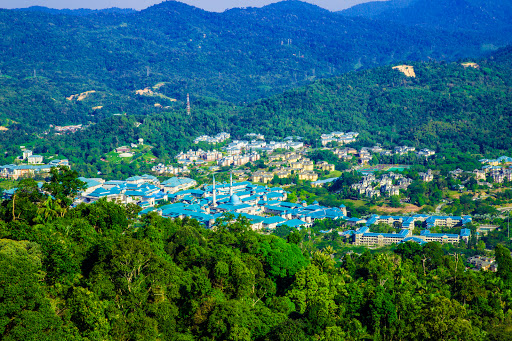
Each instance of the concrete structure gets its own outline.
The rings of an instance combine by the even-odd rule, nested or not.
[[[460,234],[438,233],[431,233],[430,229],[436,226],[454,227],[458,225],[462,227],[473,220],[469,216],[461,217],[448,217],[421,215],[416,215],[408,217],[404,216],[382,216],[374,215],[366,221],[361,220],[357,221],[357,217],[349,219],[349,225],[354,218],[353,225],[354,226],[365,224],[356,230],[345,231],[340,235],[350,238],[352,243],[356,245],[381,246],[411,241],[420,243],[421,244],[431,242],[450,243],[454,244],[463,241],[467,243],[471,234],[469,229],[465,228],[461,228]],[[370,231],[372,225],[381,223],[384,223],[401,230],[397,233],[376,233]],[[428,229],[422,231],[419,235],[412,235],[416,220],[420,222]]]
[[[29,164],[42,164],[43,162],[43,156],[39,155],[31,155],[27,157],[27,159]]]
[[[32,150],[26,150],[24,151],[23,152],[23,160],[27,159],[27,158],[33,154]]]
[[[23,178],[28,178],[33,177],[36,175],[44,175],[48,174],[53,166],[47,165],[15,165],[11,164],[11,165],[0,166],[0,177],[5,178],[16,180]]]
[[[181,178],[175,177],[173,177],[161,183],[161,187],[164,192],[169,193],[171,194],[197,186],[197,181],[194,180],[189,178],[179,177]]]
[[[322,134],[321,137],[321,143],[324,147],[325,146],[329,143],[336,143],[341,145],[350,143],[355,142],[357,137],[358,137],[359,133],[353,132],[344,133],[342,132],[333,132],[329,134]]]

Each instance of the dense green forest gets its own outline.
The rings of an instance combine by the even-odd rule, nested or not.
[[[250,121],[258,121],[260,132],[272,135],[282,132],[286,135],[319,133],[337,130],[362,132],[362,138],[372,142],[413,145],[417,147],[444,148],[454,147],[459,150],[477,153],[485,153],[491,150],[509,150],[512,146],[510,136],[510,105],[512,101],[510,60],[512,51],[509,47],[492,58],[479,61],[479,68],[465,67],[459,63],[410,63],[414,68],[417,77],[408,77],[390,67],[383,67],[372,70],[350,73],[336,78],[321,80],[309,86],[289,91],[282,95],[259,101],[240,111],[240,126],[247,126]]]
[[[339,77],[320,80],[309,85],[245,105],[236,105],[212,99],[198,99],[193,105],[192,115],[188,116],[183,108],[163,109],[157,114],[117,116],[102,119],[88,129],[64,136],[45,135],[34,144],[34,152],[70,158],[83,175],[94,175],[98,170],[104,174],[115,173],[136,174],[147,169],[148,165],[125,165],[123,170],[115,169],[99,160],[102,156],[117,147],[135,142],[140,137],[153,147],[153,154],[162,160],[169,160],[180,151],[194,146],[192,140],[202,134],[215,134],[221,131],[230,132],[234,138],[243,138],[246,133],[253,132],[263,133],[269,139],[295,135],[303,136],[308,144],[317,145],[320,134],[336,130],[361,132],[357,146],[370,146],[379,142],[385,147],[404,145],[436,149],[442,160],[437,160],[435,165],[460,166],[460,161],[452,162],[461,153],[495,155],[512,152],[511,132],[512,74],[512,48],[505,48],[485,59],[476,60],[478,68],[461,66],[462,61],[450,63],[409,63],[414,67],[416,78],[408,77],[390,67],[382,67],[371,70],[348,73]],[[1,144],[8,153],[3,162],[10,162],[19,152],[15,143],[24,143],[28,137],[24,134]],[[463,154],[464,163],[472,159],[470,169],[477,158]],[[6,131],[4,136],[13,136],[16,132]],[[391,158],[388,162],[398,162]]]
[[[0,83],[2,88],[0,114],[1,124],[47,128],[49,124],[79,123],[98,120],[98,116],[120,113],[137,114],[158,113],[153,104],[172,105],[171,98],[183,102],[188,92],[194,100],[200,97],[211,97],[236,103],[250,102],[317,79],[404,60],[452,60],[466,56],[480,55],[486,40],[459,33],[432,33],[428,30],[407,28],[368,20],[347,18],[312,5],[296,1],[287,1],[260,8],[235,9],[220,13],[211,13],[174,1],[168,1],[141,11],[54,11],[37,8],[26,10],[0,10],[0,33],[3,38],[0,44]],[[135,91],[153,87],[154,96],[137,96]],[[97,91],[82,100],[65,98],[88,91]]]
[[[15,197],[2,203],[0,210],[0,336],[3,340],[306,340],[453,340],[511,340],[512,306],[512,260],[509,250],[498,244],[495,251],[499,268],[498,273],[467,271],[464,250],[433,243],[423,245],[408,243],[378,253],[336,254],[330,246],[318,249],[307,232],[293,232],[285,238],[253,232],[246,221],[225,217],[210,231],[193,220],[167,220],[154,214],[137,217],[138,208],[132,205],[122,206],[105,201],[69,208],[62,202],[40,194],[34,180],[23,180]],[[54,195],[74,187],[72,178],[64,183],[55,177],[48,188]]]
[[[238,139],[250,132],[262,133],[272,140],[291,135],[304,136],[307,144],[316,145],[320,134],[336,130],[360,132],[358,146],[380,143],[390,147],[400,144],[431,148],[446,154],[462,152],[489,155],[510,152],[511,54],[511,48],[504,48],[484,58],[447,62],[434,60],[402,62],[397,60],[420,60],[428,57],[449,59],[466,55],[479,44],[471,38],[442,33],[442,38],[424,35],[419,44],[416,30],[410,28],[403,34],[396,34],[397,26],[347,18],[301,2],[289,1],[260,8],[236,9],[220,13],[211,13],[176,2],[166,2],[141,12],[119,11],[84,13],[50,12],[39,9],[24,11],[0,10],[0,27],[6,39],[0,43],[4,57],[0,62],[0,103],[0,124],[9,130],[0,131],[1,163],[10,163],[20,154],[19,145],[27,145],[39,154],[69,158],[84,177],[100,173],[111,176],[130,175],[150,169],[147,163],[109,165],[100,160],[109,151],[142,138],[151,146],[153,155],[167,163],[180,151],[193,146],[192,140],[199,135],[227,131]],[[75,134],[56,136],[49,125],[84,124],[90,127]],[[417,77],[408,77],[390,67],[404,63],[413,66]],[[192,116],[186,116],[184,98],[189,90],[192,94]],[[252,100],[305,82],[310,84],[257,100]],[[297,71],[297,75],[308,72],[307,80],[295,80],[292,69]],[[260,92],[263,78],[273,79],[265,91]],[[461,66],[464,61],[478,62],[478,68]],[[391,63],[391,65],[356,71],[349,71]],[[339,76],[314,80],[318,77],[343,73]],[[141,95],[134,92],[146,88],[151,91]],[[445,47],[451,50],[434,55]],[[407,41],[416,41],[412,48]],[[355,55],[359,61],[355,67]]]
[[[393,22],[409,26],[442,30],[452,32],[472,32],[486,37],[489,42],[498,43],[505,42],[510,44],[512,37],[509,32],[512,28],[512,4],[508,1],[464,0],[391,0],[389,1],[376,1],[360,4],[339,12],[343,15],[353,17],[362,17]]]

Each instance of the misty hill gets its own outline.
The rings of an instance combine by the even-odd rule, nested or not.
[[[495,43],[512,42],[512,2],[504,0],[491,1],[481,0],[391,0],[364,3],[339,12],[346,16],[367,18],[390,21],[404,25],[432,29],[437,29],[455,32],[471,32],[481,34]]]

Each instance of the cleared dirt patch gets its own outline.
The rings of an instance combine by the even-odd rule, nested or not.
[[[460,64],[465,68],[470,67],[477,69],[479,68],[479,65],[473,62],[468,62]]]
[[[89,95],[96,92],[95,90],[91,90],[93,91],[88,91],[80,94],[70,95],[72,96],[65,98],[70,101],[71,101],[75,99],[78,101],[82,101]]]
[[[379,212],[386,213],[384,214],[395,213],[414,213],[419,211],[423,208],[412,204],[404,204],[404,207],[396,208],[384,206],[380,207],[376,206],[372,208]]]
[[[398,70],[403,73],[408,77],[414,77],[415,79],[416,75],[414,69],[414,67],[409,65],[399,65],[392,68]]]

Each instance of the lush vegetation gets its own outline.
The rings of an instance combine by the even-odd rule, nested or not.
[[[320,221],[309,231],[276,231],[284,237],[253,232],[245,220],[234,221],[230,216],[218,220],[214,229],[208,231],[194,220],[169,220],[153,214],[138,218],[136,205],[121,206],[107,201],[65,209],[40,193],[32,180],[23,180],[17,195],[0,206],[0,335],[3,340],[137,340],[359,340],[363,339],[388,340],[464,339],[469,340],[505,340],[511,338],[512,300],[509,294],[512,287],[512,261],[509,250],[499,243],[495,249],[499,269],[498,273],[465,271],[465,250],[432,243],[423,246],[409,243],[377,253],[345,254],[334,250],[329,244],[343,245],[336,232],[325,235],[317,246],[313,237],[322,229],[339,228],[343,223]],[[64,173],[49,182],[68,192],[81,184],[72,182],[73,174]],[[484,252],[479,244],[473,252]]]
[[[510,43],[511,39],[509,32],[512,20],[512,5],[507,1],[495,2],[490,2],[483,0],[392,0],[384,2],[371,2],[360,4],[340,12],[343,15],[369,18],[395,22],[403,25],[435,29],[452,32],[472,32],[482,36],[487,40],[488,45],[497,44],[505,42]]]
[[[481,53],[479,40],[457,34],[435,33],[420,29],[408,29],[362,19],[348,19],[315,6],[296,1],[288,1],[261,8],[235,9],[221,13],[211,13],[174,1],[168,1],[141,11],[110,11],[88,12],[51,11],[39,8],[26,11],[0,10],[0,33],[4,38],[0,44],[0,74],[1,94],[0,123],[12,130],[48,129],[49,125],[96,122],[113,114],[157,114],[167,107],[183,106],[188,92],[195,107],[200,98],[210,97],[241,104],[308,83],[316,79],[405,60],[449,60]],[[150,88],[152,93],[137,96],[135,91]],[[95,91],[82,98],[78,96],[68,100],[70,96],[88,92]]]
[[[171,162],[178,151],[200,147],[192,144],[193,138],[203,134],[215,134],[221,131],[228,131],[236,138],[243,138],[245,134],[256,131],[265,134],[267,138],[278,138],[290,135],[303,135],[307,144],[318,146],[320,134],[330,131],[357,131],[361,133],[356,147],[370,146],[380,142],[384,148],[404,145],[437,149],[437,156],[429,160],[412,156],[375,157],[371,162],[414,164],[446,172],[461,166],[465,171],[480,167],[477,161],[480,157],[512,153],[510,107],[511,99],[511,48],[500,51],[488,59],[478,60],[479,68],[465,68],[459,63],[413,63],[417,77],[410,78],[389,67],[351,73],[335,78],[318,81],[311,85],[246,105],[238,106],[210,99],[197,100],[192,116],[187,116],[184,109],[163,109],[159,114],[117,116],[102,119],[85,130],[70,135],[56,136],[50,133],[37,140],[21,128],[0,133],[7,154],[0,156],[4,163],[10,163],[20,152],[17,145],[31,140],[35,152],[48,156],[58,155],[70,159],[82,175],[94,176],[98,171],[107,176],[130,175],[146,171],[151,167],[144,160],[107,163],[100,159],[118,147],[136,142],[139,137],[153,147],[152,154],[163,162]],[[325,151],[309,155],[316,160],[335,161],[333,155]],[[345,169],[348,164],[336,162],[338,171]],[[257,130],[253,122],[258,122]]]

